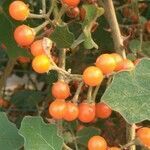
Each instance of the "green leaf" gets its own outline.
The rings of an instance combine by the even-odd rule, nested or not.
[[[54,31],[50,36],[50,39],[55,42],[57,47],[60,48],[70,48],[72,44],[74,41],[74,34],[69,31],[68,26],[64,25],[62,26],[57,26]]]
[[[52,125],[44,123],[41,117],[30,117],[28,116],[23,119],[19,133],[23,136],[25,140],[25,145],[24,143],[25,150],[38,150],[36,149],[43,150],[61,150],[62,148],[63,143],[63,139],[57,135],[57,129],[55,125],[51,124]]]
[[[98,128],[92,127],[84,127],[83,129],[78,131],[77,134],[77,142],[83,145],[87,146],[87,144],[89,140],[92,136],[99,135],[100,134],[100,130]]]
[[[15,150],[19,149],[23,146],[23,142],[24,142],[22,137],[18,134],[18,130],[14,124],[9,121],[5,113],[0,113],[0,148],[4,150]]]
[[[150,59],[144,59],[140,61],[140,62],[135,69],[136,70],[131,71],[127,71],[121,72],[115,75],[112,82],[106,90],[103,96],[102,97],[102,101],[103,101],[109,105],[112,109],[120,113],[124,118],[127,122],[131,124],[140,122],[146,120],[150,120],[150,83]]]
[[[12,21],[9,16],[7,12],[8,12],[8,7],[11,1],[7,0],[2,3],[0,3],[0,43],[3,43],[6,47],[6,51],[9,57],[12,57],[17,58],[19,56],[25,56],[30,57],[30,55],[27,50],[19,47],[16,43],[14,39],[14,34],[13,36],[14,29],[15,29],[17,25],[16,22]]]
[[[136,39],[132,40],[129,42],[129,47],[131,51],[135,54],[139,51],[140,51],[140,41]]]
[[[150,41],[146,41],[142,43],[142,51],[145,55],[150,57]]]
[[[32,109],[37,107],[35,106],[43,99],[43,95],[42,92],[38,91],[28,90],[21,90],[23,91],[19,91],[14,94],[11,99],[11,102],[17,106],[17,107],[22,109],[29,110],[31,109],[32,111]]]

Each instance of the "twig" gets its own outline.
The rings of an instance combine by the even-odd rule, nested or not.
[[[105,15],[107,19],[111,29],[112,33],[112,35],[113,39],[116,52],[120,54],[125,58],[126,58],[125,49],[124,50],[123,40],[119,27],[116,15],[115,10],[113,3],[113,1],[111,0],[104,0],[106,1],[99,0],[99,3],[102,4],[105,10]]]
[[[96,86],[94,90],[94,92],[92,96],[93,103],[94,102],[95,102],[97,94],[99,90],[101,84],[97,86]]]
[[[133,140],[126,144],[122,146],[120,146],[122,150],[126,149],[130,147],[131,147],[131,146],[136,144],[136,140],[137,139]]]
[[[126,134],[128,142],[129,144],[131,140],[132,142],[134,140],[136,135],[135,130],[135,124],[131,125],[127,123],[126,128]],[[129,150],[135,150],[136,149],[135,145],[131,143],[132,145],[131,147],[131,144]]]
[[[9,59],[9,60],[5,69],[1,77],[0,78],[0,91],[2,91],[2,89],[4,85],[5,84],[7,79],[11,73],[15,65],[16,61],[16,59]],[[1,93],[0,94],[1,96]]]
[[[42,13],[45,14],[46,14],[46,0],[42,0]]]
[[[68,146],[64,143],[63,145],[64,149],[65,150],[74,150]]]
[[[93,102],[92,97],[92,93],[93,87],[91,85],[88,90],[87,97],[87,101],[88,103],[92,103]]]
[[[82,81],[78,86],[78,87],[74,96],[72,100],[75,104],[76,103],[78,102],[79,95],[81,91],[82,87],[84,84]]]
[[[55,6],[57,1],[55,0],[51,0],[51,5],[49,10],[47,14],[48,17],[49,15],[49,18]]]
[[[34,14],[30,13],[28,18],[29,18],[42,19],[46,17],[44,15]]]

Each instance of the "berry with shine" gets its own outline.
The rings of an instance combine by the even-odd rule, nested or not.
[[[23,21],[26,20],[26,19],[29,15],[29,8],[28,7],[24,2],[20,1],[14,1],[10,4],[9,9],[9,13],[12,18],[19,21]]]
[[[110,74],[115,70],[116,66],[116,62],[114,58],[111,54],[103,54],[99,56],[96,61],[96,66],[100,69],[102,70],[100,71],[104,72],[102,73],[106,75]]]
[[[49,113],[54,119],[58,120],[63,119],[63,118],[65,111],[66,107],[66,103],[65,100],[55,99],[57,100],[55,100],[50,104],[49,109]]]
[[[102,81],[104,77],[102,72],[99,68],[94,66],[89,66],[91,67],[86,68],[83,73],[83,80],[87,85],[91,86],[95,86],[99,85]]]
[[[52,89],[52,93],[53,97],[57,98],[58,99],[65,99],[69,97],[70,95],[70,88],[68,84],[63,81],[57,81],[57,82],[53,84]]]
[[[81,122],[85,123],[89,123],[93,121],[95,118],[95,104],[90,104],[83,102],[84,103],[80,103],[79,106],[79,114],[78,118]]]
[[[64,114],[63,118],[67,121],[72,121],[78,118],[79,110],[77,104],[71,102],[67,102],[66,105],[65,113]]]
[[[62,3],[67,5],[69,7],[77,7],[77,6],[80,2],[80,0],[62,0]]]
[[[47,73],[52,67],[52,65],[49,59],[46,55],[38,55],[40,56],[37,56],[33,59],[32,64],[32,68],[33,68],[35,72],[40,73]]]
[[[33,42],[35,38],[35,34],[36,34],[33,28],[28,27],[30,26],[25,25],[21,25],[17,27],[14,32],[14,37],[15,41],[19,44],[17,45],[24,46],[29,46]]]
[[[88,142],[88,150],[107,150],[107,143],[105,139],[103,137],[99,136],[94,136],[90,138]]]

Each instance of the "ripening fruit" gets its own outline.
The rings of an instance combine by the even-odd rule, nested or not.
[[[116,66],[114,70],[115,71],[119,70],[118,69],[118,64],[120,64],[121,63],[123,59],[122,56],[116,53],[112,53],[111,55],[114,59],[116,63]]]
[[[101,70],[97,67],[93,66],[89,66],[91,67],[86,68],[83,73],[83,80],[87,85],[91,86],[95,86],[99,85],[102,81],[104,77]]]
[[[9,9],[9,13],[12,18],[19,21],[23,21],[26,20],[26,19],[29,15],[29,8],[28,7],[24,2],[20,1],[14,1],[10,4]]]
[[[67,102],[66,105],[65,113],[64,114],[63,118],[67,121],[72,121],[78,118],[79,110],[77,104],[71,102]]]
[[[19,58],[18,56],[18,61],[21,63],[29,63],[30,62],[30,58],[28,57],[20,56]]]
[[[9,106],[9,102],[8,101],[3,99],[4,98],[0,98],[0,107],[5,108],[7,108]]]
[[[107,145],[106,141],[103,137],[99,136],[93,136],[93,138],[92,136],[88,142],[88,150],[107,150]]]
[[[17,27],[14,32],[14,37],[16,42],[21,46],[28,46],[34,41],[35,37],[35,33],[34,29],[33,29],[26,25],[21,25]]]
[[[33,42],[30,49],[31,49],[31,52],[33,56],[37,56],[40,55],[45,54],[45,52],[42,44],[43,40],[38,40],[34,42]]]
[[[65,111],[66,107],[66,103],[65,100],[55,99],[57,100],[55,100],[50,104],[49,109],[49,113],[53,118],[58,120],[63,119],[63,118]]]
[[[33,68],[35,72],[40,73],[46,73],[50,70],[52,66],[50,61],[48,57],[45,55],[41,55],[37,56],[33,59],[32,64],[32,68]]]
[[[65,4],[69,7],[76,7],[80,2],[80,0],[62,0],[62,3]]]
[[[75,18],[79,15],[80,11],[78,7],[74,7],[76,8],[69,8],[66,12],[67,16],[71,18]]]
[[[95,118],[95,104],[90,104],[83,102],[84,103],[80,103],[79,106],[79,114],[78,119],[82,122],[87,123],[92,122]]]
[[[100,70],[104,73],[103,74],[107,75],[112,73],[115,69],[116,67],[116,63],[114,58],[112,58],[114,57],[109,54],[103,54],[99,56],[96,61],[96,66],[100,69],[102,69]]]
[[[137,131],[137,136],[142,144],[150,148],[150,128],[146,127],[144,127],[140,129]]]
[[[116,147],[112,147],[108,148],[108,150],[122,150],[120,148]]]
[[[118,63],[117,70],[117,71],[124,70],[131,70],[135,68],[134,63],[132,61],[128,59],[126,59],[122,60],[122,61],[119,65]]]
[[[57,98],[58,99],[65,99],[69,97],[70,95],[70,88],[68,84],[63,81],[57,81],[57,82],[53,84],[52,89],[52,93],[53,97]]]
[[[113,111],[109,108],[111,107],[108,107],[105,103],[101,102],[101,103],[96,104],[96,117],[103,119],[105,119],[109,117],[110,117],[110,116],[112,112]]]

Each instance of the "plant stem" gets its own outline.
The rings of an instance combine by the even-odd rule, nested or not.
[[[46,0],[42,0],[42,13],[45,14],[46,14]]]
[[[37,33],[41,30],[47,25],[49,24],[49,21],[47,19],[46,21],[37,27],[34,28],[35,32]]]
[[[47,14],[48,17],[49,15],[49,18],[55,6],[57,1],[55,0],[51,0],[51,5],[49,10]]]
[[[135,140],[136,135],[135,132],[135,124],[130,125],[130,124],[127,123],[126,128],[126,130],[127,142],[131,143],[129,142]],[[136,148],[134,144],[132,144],[133,146],[130,145],[130,146],[129,150],[135,150]]]
[[[14,67],[16,62],[16,59],[9,59],[8,63],[7,64],[3,73],[0,78],[0,92],[2,91],[2,87],[3,88],[5,84],[7,79],[13,70]],[[1,93],[0,94],[1,96]]]
[[[63,145],[64,149],[65,150],[74,150],[68,146],[64,143]]]
[[[35,14],[30,13],[28,18],[43,19],[45,17],[43,15]]]
[[[82,87],[84,84],[82,81],[78,86],[78,87],[74,96],[72,100],[75,104],[76,103],[78,102],[79,95],[81,91]]]
[[[128,143],[122,146],[121,147],[122,150],[126,149],[134,145],[135,145],[136,141],[137,140],[133,140]]]
[[[88,103],[92,103],[93,102],[92,97],[92,93],[93,87],[91,86],[90,85],[88,91],[87,95],[87,99]]]
[[[102,4],[105,10],[105,15],[108,22],[110,26],[112,32],[113,42],[114,40],[114,45],[116,52],[122,55],[124,59],[125,57],[126,59],[125,49],[123,44],[123,40],[120,30],[117,19],[114,6],[113,3],[113,1],[111,0],[104,0],[106,1],[99,0],[99,3]]]
[[[95,87],[94,92],[92,96],[93,102],[95,102],[98,91],[99,91],[100,85],[99,85]]]

